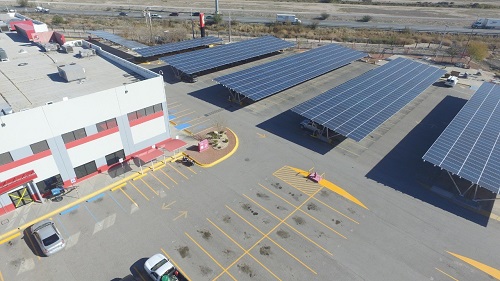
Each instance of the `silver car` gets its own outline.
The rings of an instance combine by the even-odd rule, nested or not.
[[[39,245],[44,255],[49,256],[61,250],[65,247],[66,243],[62,236],[56,227],[54,223],[50,220],[44,220],[34,224],[31,228],[31,232],[35,239]]]

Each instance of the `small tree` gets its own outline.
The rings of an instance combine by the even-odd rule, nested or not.
[[[219,24],[223,22],[223,19],[221,14],[215,14],[213,17],[213,21],[215,24]]]
[[[446,53],[451,56],[451,62],[453,62],[454,58],[460,54],[461,47],[455,44],[446,49]]]
[[[59,16],[60,15],[55,15],[52,19],[52,24],[56,25],[63,24],[65,22],[63,17]]]
[[[314,30],[318,27],[319,23],[318,21],[312,21],[310,25],[310,28]]]
[[[18,5],[21,7],[28,7],[29,5],[29,4],[28,0],[17,0]]]
[[[362,22],[368,22],[372,20],[372,16],[368,15],[363,16],[359,21]]]
[[[472,59],[473,59],[479,62],[483,60],[487,57],[488,57],[489,53],[488,45],[485,43],[477,41],[473,41],[469,43],[467,47],[467,51],[472,61]]]
[[[326,13],[327,12],[323,12],[322,14],[321,12],[320,18],[321,20],[325,20],[330,17],[330,14]]]

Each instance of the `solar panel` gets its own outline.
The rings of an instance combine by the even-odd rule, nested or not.
[[[423,159],[485,188],[493,192],[498,194],[500,189],[500,86],[492,83],[483,83],[476,92],[460,111],[425,154]]]
[[[199,50],[187,53],[180,54],[162,58],[160,59],[186,74],[191,75],[206,70],[257,57],[263,55],[268,54],[294,46],[294,44],[277,38],[272,36],[267,36],[258,38],[220,46],[213,48]]]
[[[118,44],[126,47],[133,50],[137,50],[136,49],[148,47],[148,46],[135,41],[128,40],[121,37],[117,35],[103,31],[99,30],[95,31],[87,31],[90,33],[101,38]]]
[[[137,53],[144,57],[150,57],[158,55],[170,53],[194,48],[202,46],[205,46],[222,41],[222,39],[212,36],[204,37],[172,43],[149,47],[143,48],[136,50]]]
[[[445,73],[444,70],[411,60],[398,58],[382,66],[357,77],[295,107],[291,110],[311,120],[347,137],[360,141],[384,122],[410,102]]]
[[[215,78],[215,81],[255,101],[256,101],[281,91],[348,64],[355,60],[359,59],[366,56],[366,54],[335,44],[330,44],[305,52],[237,72]]]

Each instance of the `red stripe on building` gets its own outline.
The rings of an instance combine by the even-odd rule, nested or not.
[[[163,117],[164,115],[163,111],[159,111],[152,114],[142,117],[141,118],[129,121],[130,127],[132,127],[149,121],[160,117]]]
[[[37,177],[36,173],[32,170],[29,171],[21,174],[1,182],[0,183],[0,194],[4,194],[13,189],[29,182]]]
[[[8,204],[10,205],[2,206],[1,206],[0,211],[0,215],[2,215],[15,210],[15,208],[14,204]],[[0,204],[1,205],[1,202]]]
[[[97,133],[80,139],[70,142],[65,144],[66,149],[69,149],[95,140],[109,135],[115,133],[119,131],[119,127],[113,127],[113,128],[103,131]]]
[[[0,166],[0,173],[7,171],[12,169],[32,162],[43,158],[52,155],[50,149],[39,153],[31,155],[22,159],[17,160]]]

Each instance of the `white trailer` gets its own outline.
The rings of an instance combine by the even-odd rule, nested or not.
[[[472,24],[472,28],[493,29],[500,28],[500,19],[481,18]]]
[[[299,24],[301,23],[301,19],[300,21],[294,14],[277,14],[276,17],[276,22],[279,23],[284,23]]]

